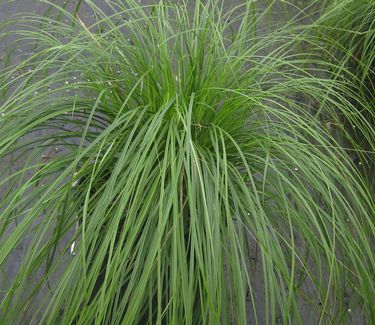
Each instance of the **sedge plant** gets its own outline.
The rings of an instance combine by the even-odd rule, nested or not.
[[[363,84],[368,87],[367,92],[374,88],[374,48],[375,28],[374,24],[375,18],[375,3],[370,0],[355,1],[351,0],[338,1],[332,0],[326,1],[321,4],[322,9],[318,21],[322,30],[323,36],[322,41],[325,41],[335,56],[336,60],[342,60],[345,66],[349,67]]]
[[[333,77],[351,81],[352,93],[346,97],[357,107],[357,113],[363,116],[362,120],[370,125],[375,125],[375,113],[374,109],[375,99],[375,2],[370,0],[362,0],[358,1],[350,0],[339,1],[331,0],[317,2],[321,7],[320,16],[314,24],[314,31],[319,38],[319,42],[325,48],[322,52],[326,60],[334,61],[336,63],[331,67]],[[352,123],[342,116],[339,128],[343,131],[343,137],[356,151],[356,162],[367,166],[371,183],[374,176],[372,170],[374,169],[375,133],[372,127],[371,132],[367,132],[362,129],[358,129],[358,125]]]
[[[13,324],[27,321],[46,324],[274,324],[278,322],[295,324],[303,321],[302,305],[307,303],[319,323],[340,323],[348,320],[351,312],[359,313],[370,322],[375,321],[374,294],[374,200],[357,166],[353,165],[348,154],[312,112],[317,110],[350,114],[356,109],[341,91],[347,86],[339,80],[313,76],[307,67],[313,56],[296,52],[294,46],[304,37],[290,22],[280,29],[260,32],[257,26],[263,16],[252,1],[246,1],[239,7],[225,12],[219,1],[196,1],[192,9],[185,2],[144,5],[132,0],[125,2],[105,0],[101,7],[90,1],[84,2],[93,13],[93,21],[82,17],[78,7],[74,12],[49,2],[61,19],[29,14],[18,17],[11,36],[31,46],[33,53],[16,64],[4,67],[1,72],[3,83],[0,124],[1,193],[0,208],[0,266],[4,268],[20,246],[24,247],[21,264],[14,277],[1,286],[0,323]],[[359,123],[359,116],[353,115],[352,120]]]

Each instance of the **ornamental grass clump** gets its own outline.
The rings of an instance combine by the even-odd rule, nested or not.
[[[315,31],[320,38],[319,42],[325,48],[322,52],[326,60],[331,60],[335,62],[331,69],[333,77],[340,78],[344,81],[350,81],[351,93],[347,93],[346,97],[357,107],[357,114],[362,115],[362,125],[366,124],[370,126],[366,128],[358,128],[358,125],[349,121],[343,115],[339,124],[344,139],[349,141],[356,154],[356,163],[368,166],[370,182],[373,184],[375,162],[374,158],[375,144],[375,113],[374,109],[375,99],[375,2],[371,0],[348,0],[338,1],[330,0],[320,3],[321,10],[319,18],[314,25]]]
[[[61,19],[28,15],[20,16],[12,33],[16,41],[25,42],[34,50],[30,56],[2,69],[3,90],[0,125],[1,192],[0,209],[0,264],[4,269],[19,246],[23,245],[22,263],[16,275],[1,288],[0,319],[7,324],[38,321],[43,324],[229,324],[298,323],[305,320],[301,305],[308,303],[320,322],[344,323],[352,313],[359,313],[370,322],[375,321],[374,294],[374,201],[358,168],[314,114],[319,109],[335,119],[337,111],[350,115],[356,109],[340,90],[346,85],[335,79],[313,77],[306,67],[314,59],[308,54],[294,51],[295,44],[302,37],[292,23],[275,31],[258,33],[256,27],[262,18],[252,1],[225,13],[218,1],[196,2],[191,13],[186,4],[161,3],[141,6],[138,1],[114,2],[107,0],[102,8],[87,0],[95,21],[81,17],[79,8],[74,13],[51,3]]]
[[[323,35],[322,41],[326,42],[328,46],[337,60],[341,60],[344,66],[349,68],[358,78],[363,84],[363,91],[368,92],[374,89],[374,74],[375,56],[374,52],[375,34],[375,3],[371,0],[365,0],[357,1],[353,0],[335,1],[331,0],[324,3],[320,17],[318,21],[321,26]],[[366,86],[371,89],[365,89]]]

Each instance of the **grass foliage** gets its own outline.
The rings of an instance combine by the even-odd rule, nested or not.
[[[373,298],[375,260],[373,248],[375,230],[373,197],[359,169],[315,112],[323,112],[332,124],[338,122],[340,113],[369,136],[373,130],[353,102],[352,84],[340,79],[312,75],[311,64],[327,70],[335,65],[298,48],[302,42],[316,45],[316,37],[301,33],[301,28],[289,21],[284,27],[266,33],[259,29],[263,16],[251,0],[227,12],[217,1],[197,2],[191,12],[184,2],[140,6],[138,1],[106,1],[102,8],[86,0],[95,15],[92,23],[62,7],[50,4],[61,15],[56,19],[29,14],[18,17],[12,36],[33,48],[32,55],[0,71],[3,82],[0,124],[1,188],[0,213],[0,266],[5,267],[19,245],[24,245],[22,265],[5,289],[0,305],[0,319],[6,324],[17,324],[27,318],[49,324],[194,324],[300,323],[303,319],[302,304],[307,302],[318,315],[317,321],[337,323],[347,322],[350,310],[361,312],[370,323],[375,321]],[[35,298],[43,302],[35,307]]]
[[[375,3],[370,0],[365,0],[357,1],[353,0],[335,1],[330,0],[326,3],[324,7],[319,21],[322,26],[325,27],[323,40],[330,44],[335,51],[335,55],[337,59],[341,59],[344,66],[349,66],[363,83],[368,82],[369,91],[374,89],[374,77],[375,55],[374,51],[375,45]]]
[[[362,121],[371,125],[370,129],[367,131],[356,129],[357,125],[348,122],[346,118],[342,116],[340,125],[345,129],[344,139],[353,138],[352,146],[363,152],[368,151],[359,161],[364,164],[368,164],[368,169],[374,170],[375,162],[373,153],[375,150],[375,135],[373,127],[375,124],[375,113],[374,109],[375,99],[375,2],[370,0],[365,0],[357,1],[353,0],[335,1],[330,0],[324,2],[320,16],[316,23],[316,30],[325,49],[325,59],[337,62],[332,68],[335,73],[336,77],[345,80],[350,80],[352,89],[357,95],[348,97],[357,107],[358,112],[363,115]],[[370,172],[370,179],[374,179],[374,174]]]

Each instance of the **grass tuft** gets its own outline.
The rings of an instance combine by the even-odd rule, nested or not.
[[[323,69],[340,64],[326,62],[297,47],[304,42],[315,45],[316,37],[301,32],[301,27],[290,22],[274,31],[257,33],[263,17],[252,0],[226,12],[218,1],[196,2],[191,13],[187,2],[146,5],[130,0],[125,4],[107,0],[102,8],[86,0],[94,17],[93,21],[83,18],[78,7],[74,11],[49,3],[62,19],[27,14],[18,17],[13,35],[16,40],[33,46],[33,53],[16,64],[2,68],[0,80],[4,80],[0,122],[0,161],[0,187],[4,188],[0,202],[0,266],[4,267],[20,245],[25,247],[20,268],[4,289],[0,305],[0,317],[4,323],[15,324],[27,320],[50,324],[194,324],[300,323],[305,319],[301,311],[305,302],[318,315],[317,322],[343,323],[349,320],[351,311],[361,313],[370,323],[375,321],[375,310],[372,301],[374,291],[374,200],[358,165],[353,164],[347,150],[341,147],[326,122],[335,124],[343,113],[369,135],[373,126],[364,123],[357,107],[348,98],[352,88],[343,79],[312,75],[311,65],[316,64]],[[325,122],[313,116],[322,111]],[[36,299],[43,301],[35,306]]]

